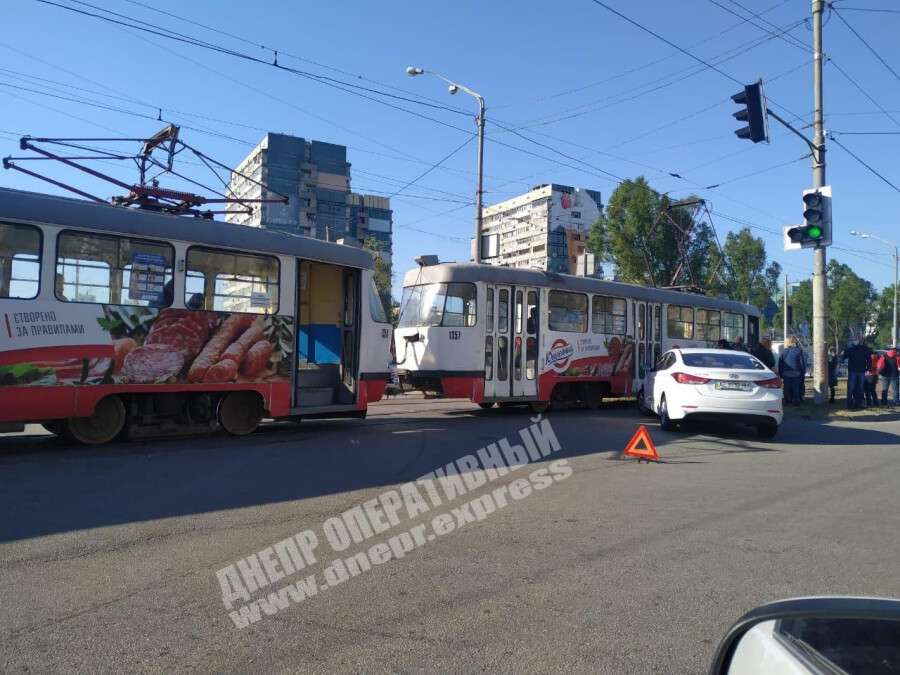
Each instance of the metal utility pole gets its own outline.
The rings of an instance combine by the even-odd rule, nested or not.
[[[485,123],[485,103],[483,97],[477,96],[480,108],[479,115],[476,121],[478,129],[477,171],[476,210],[475,246],[474,263],[481,263],[482,232],[483,220],[482,208],[483,196],[483,158]]]
[[[786,343],[788,335],[789,322],[788,321],[788,304],[789,282],[787,273],[785,273],[784,278],[783,308],[783,343]]]
[[[481,249],[482,243],[482,230],[483,218],[482,213],[483,191],[483,153],[484,147],[485,113],[486,109],[484,98],[475,91],[436,72],[413,66],[408,66],[405,72],[412,77],[427,74],[434,76],[448,84],[448,90],[451,95],[455,95],[458,91],[462,91],[477,100],[479,105],[479,114],[476,120],[478,133],[477,168],[475,241],[474,262],[478,263],[482,261]]]
[[[813,294],[813,353],[814,375],[814,403],[825,404],[829,399],[826,338],[827,318],[826,248],[820,245],[813,249],[814,259]],[[825,141],[823,118],[823,75],[822,26],[825,0],[812,0],[813,60],[814,93],[813,188],[825,187],[826,182]]]

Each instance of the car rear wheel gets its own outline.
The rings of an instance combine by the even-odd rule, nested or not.
[[[660,428],[665,431],[671,431],[675,430],[676,426],[675,422],[669,417],[665,395],[663,395],[660,404],[659,414]]]
[[[777,423],[773,422],[768,422],[757,425],[757,431],[759,436],[763,438],[773,438],[777,434],[779,427]]]

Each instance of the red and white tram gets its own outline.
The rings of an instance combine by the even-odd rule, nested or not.
[[[721,339],[754,345],[759,335],[759,312],[755,307],[730,300],[695,294],[534,270],[483,265],[446,263],[422,266],[406,273],[400,316],[394,347],[401,379],[410,386],[449,397],[468,398],[481,405],[528,403],[536,410],[544,410],[551,401],[580,402],[592,408],[604,398],[638,394],[645,371],[670,348],[711,346]]]
[[[87,443],[106,442],[126,430],[133,435],[208,430],[219,424],[234,435],[253,432],[262,417],[364,416],[369,402],[381,399],[387,378],[391,329],[373,283],[373,258],[363,250],[285,233],[0,188],[0,429],[10,431],[34,421]]]

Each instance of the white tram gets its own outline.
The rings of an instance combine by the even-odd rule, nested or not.
[[[126,430],[135,435],[214,428],[218,424],[235,435],[252,432],[263,416],[298,418],[312,416],[364,416],[368,404],[381,398],[388,375],[391,329],[373,282],[373,258],[363,250],[281,232],[0,188],[0,429],[10,431],[34,421],[88,443],[106,442]]]
[[[703,295],[527,269],[448,263],[421,266],[406,273],[398,328],[394,331],[394,348],[401,380],[410,386],[449,397],[468,398],[486,408],[498,403],[527,403],[537,410],[545,409],[551,400],[577,402],[593,407],[603,398],[637,394],[646,369],[670,348],[714,346],[720,339],[752,346],[759,337],[759,311],[751,305]]]

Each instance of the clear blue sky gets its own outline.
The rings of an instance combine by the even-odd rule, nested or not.
[[[590,0],[413,2],[398,1],[266,2],[146,0],[148,5],[282,51],[281,64],[357,84],[475,112],[475,101],[461,94],[451,98],[443,84],[430,77],[409,78],[404,71],[410,63],[438,71],[479,91],[487,100],[489,118],[515,128],[545,148],[491,125],[485,153],[487,205],[542,183],[553,182],[598,189],[606,200],[617,182],[603,172],[626,178],[644,174],[655,188],[679,196],[697,193],[711,201],[719,238],[739,226],[724,216],[752,222],[768,250],[794,279],[806,278],[811,270],[811,251],[783,253],[780,226],[801,220],[801,191],[811,184],[810,164],[801,141],[773,123],[771,145],[737,140],[729,96],[741,88],[726,76],[700,64]],[[228,165],[235,165],[267,129],[348,145],[354,190],[392,193],[460,145],[474,124],[472,117],[395,100],[396,104],[462,129],[458,130],[275,69],[82,16],[32,0],[6,0],[0,54],[0,155],[18,154],[16,135],[77,136],[147,136],[160,128],[155,108],[161,106],[166,120],[231,136],[234,141],[185,128],[183,138]],[[808,49],[779,40],[728,12],[766,12],[753,21],[772,33],[810,16],[810,0],[683,0],[603,1],[744,83],[762,77],[778,111],[811,117],[811,33],[802,22],[788,34]],[[841,135],[837,139],[899,186],[900,82],[834,14],[825,27],[825,53],[889,114],[883,113],[830,63],[825,70],[826,126],[837,132],[896,132],[892,135]],[[418,253],[437,253],[444,260],[467,260],[473,219],[475,144],[471,143],[393,200],[395,223],[395,289]],[[828,146],[828,182],[834,185],[835,247],[828,252],[881,288],[893,281],[893,264],[881,245],[850,236],[852,228],[900,240],[900,195],[834,144]],[[891,0],[840,0],[841,15],[898,72],[899,6]],[[273,52],[153,11],[128,0],[90,0],[94,5],[268,60]],[[0,171],[0,185],[60,192],[14,171]],[[113,189],[84,176],[44,165],[44,169],[108,197]],[[42,95],[36,91],[91,101],[152,117],[145,118]],[[196,165],[181,166],[188,175],[207,181],[215,180]],[[104,166],[118,176],[134,176],[126,167]],[[98,11],[70,0],[57,1],[92,12]]]

